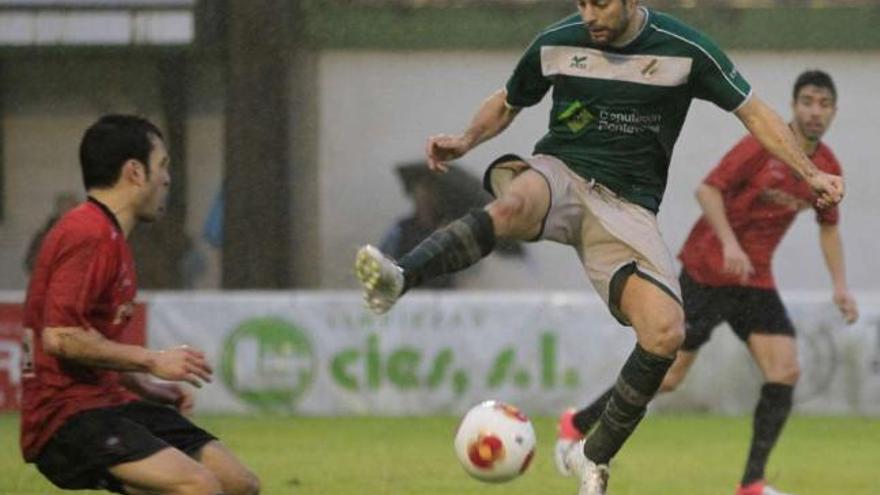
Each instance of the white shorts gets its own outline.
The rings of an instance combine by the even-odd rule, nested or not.
[[[512,155],[505,155],[494,162],[487,170],[484,179],[485,189],[499,198],[514,178],[530,168],[541,174],[547,182],[551,193],[550,207],[544,220],[541,233],[533,240],[549,240],[573,246],[581,260],[585,273],[614,316],[624,325],[631,325],[619,308],[624,283],[628,276],[635,274],[657,286],[681,304],[681,291],[671,255],[660,233],[656,217],[652,212],[620,197],[605,186],[579,176],[559,159],[548,155],[538,155],[525,159]]]

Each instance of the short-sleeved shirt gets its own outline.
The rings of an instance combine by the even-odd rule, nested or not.
[[[534,153],[556,156],[580,176],[598,181],[624,198],[656,213],[662,200],[673,150],[693,98],[707,99],[727,111],[734,111],[748,100],[752,88],[729,59],[710,39],[671,16],[646,8],[646,21],[641,33],[627,45],[620,48],[594,45],[579,15],[573,15],[551,26],[538,35],[523,55],[506,85],[508,105],[518,108],[537,104],[552,86],[553,103],[549,123],[549,131],[535,146]]]
[[[20,442],[24,459],[33,461],[52,434],[72,415],[87,409],[119,405],[138,398],[121,385],[119,372],[84,366],[46,354],[42,344],[42,332],[49,327],[78,327],[96,330],[109,340],[118,340],[132,317],[136,292],[136,276],[131,251],[114,215],[103,205],[92,198],[63,216],[48,233],[40,249],[27,292],[24,310],[25,335],[23,340],[21,429]]]
[[[782,238],[800,211],[813,207],[818,224],[835,225],[839,222],[839,207],[820,209],[815,205],[817,198],[807,183],[796,175],[789,167],[766,151],[756,139],[749,135],[744,138],[728,152],[703,182],[721,191],[727,218],[741,246],[750,259],[755,271],[745,284],[736,278],[723,273],[723,253],[721,243],[714,230],[704,216],[695,224],[679,255],[685,269],[692,278],[701,284],[711,286],[746,286],[767,289],[776,288],[770,264],[773,255]],[[841,167],[831,150],[822,142],[810,158],[821,171],[841,176]]]

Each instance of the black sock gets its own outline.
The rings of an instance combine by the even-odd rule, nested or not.
[[[753,433],[750,451],[742,481],[742,485],[748,485],[763,478],[766,465],[770,452],[776,443],[792,408],[793,386],[779,383],[766,383],[762,386],[760,398],[754,412],[753,425]]]
[[[640,422],[645,413],[647,405],[657,392],[667,371],[675,359],[660,356],[650,353],[637,344],[624,366],[613,389],[611,396],[595,430],[587,439],[583,449],[587,458],[596,464],[607,464],[619,450]]]
[[[615,387],[611,387],[596,399],[589,405],[575,413],[572,419],[572,422],[576,429],[583,434],[586,434],[599,419],[604,411]]]
[[[484,209],[474,209],[464,216],[437,230],[397,261],[404,271],[406,289],[419,285],[422,281],[441,275],[456,272],[472,265],[490,253],[495,245],[494,225],[490,216]]]

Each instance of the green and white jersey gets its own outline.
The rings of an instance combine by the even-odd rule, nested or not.
[[[748,100],[752,89],[726,55],[707,37],[667,14],[645,9],[647,17],[643,31],[630,43],[621,48],[594,45],[579,15],[575,14],[549,27],[538,36],[522,57],[507,84],[507,104],[513,107],[525,107],[537,104],[552,86],[553,103],[548,132],[535,146],[534,153],[552,155],[561,159],[580,176],[600,182],[623,197],[656,213],[662,200],[673,149],[693,98],[709,100],[727,111],[734,111]]]

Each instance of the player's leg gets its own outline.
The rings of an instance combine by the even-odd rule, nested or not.
[[[581,435],[586,435],[592,428],[598,420],[604,410],[606,405],[612,394],[614,387],[612,386],[586,407],[574,413],[571,418],[571,423]]]
[[[800,374],[794,328],[776,290],[743,289],[741,318],[731,320],[731,324],[738,335],[746,341],[750,352],[763,375],[764,380],[753,416],[753,432],[747,461],[738,491],[738,495],[751,495],[767,493],[768,488],[764,481],[764,471],[771,452],[778,440],[792,409],[793,393]]]
[[[611,312],[621,323],[635,327],[638,342],[620,371],[609,400],[597,425],[585,441],[579,456],[572,454],[570,463],[581,476],[580,495],[604,495],[608,476],[607,465],[632,433],[644,415],[648,404],[657,392],[684,338],[684,314],[681,304],[680,287],[669,252],[659,232],[656,217],[649,211],[624,200],[601,186],[588,184],[577,191],[585,208],[580,229],[580,243],[575,246],[584,265],[585,272],[602,298],[606,301]],[[576,466],[577,461],[584,463],[583,469]]]
[[[592,428],[600,417],[611,397],[614,387],[610,387],[586,407],[576,411],[570,410],[562,415],[568,419],[569,426],[582,436],[586,435]],[[659,390],[661,393],[673,391],[682,383],[696,360],[698,350],[687,351],[682,348],[677,354],[675,360],[664,378]]]
[[[597,464],[608,464],[634,430],[644,415],[648,404],[657,392],[684,338],[684,315],[680,304],[665,291],[647,279],[631,275],[625,281],[620,300],[620,310],[635,329],[637,336],[637,345],[622,368],[607,405],[595,429],[585,442],[584,451],[586,458]]]
[[[580,410],[568,409],[560,415],[557,427],[557,440],[554,447],[554,459],[557,469],[561,475],[568,476],[576,474],[571,468],[576,468],[576,464],[568,461],[569,455],[580,442],[584,442],[586,437],[602,416],[616,387],[610,387],[591,403]],[[682,382],[695,361],[697,356],[697,351],[688,351],[680,350],[665,376],[658,392],[662,393],[674,390]]]
[[[65,489],[103,489],[121,493],[127,486],[132,493],[177,494],[214,494],[223,493],[218,481],[209,470],[185,454],[154,435],[148,428],[126,416],[133,406],[123,405],[84,411],[68,419],[43,448],[36,460],[37,468],[54,484]]]
[[[455,272],[474,264],[493,250],[496,237],[523,240],[534,238],[540,231],[542,221],[549,207],[550,193],[547,183],[540,174],[532,170],[526,170],[513,180],[501,196],[481,210],[474,210],[463,217],[438,230],[397,262],[403,269],[407,287],[417,286],[424,280],[442,274]]]
[[[714,329],[724,318],[723,311],[726,295],[717,289],[699,285],[683,270],[679,278],[685,309],[686,328],[685,339],[662,383],[659,392],[672,391],[680,385],[695,362],[699,350],[710,338]],[[567,459],[573,445],[584,438],[600,418],[615,388],[611,387],[586,407],[576,412],[567,411],[560,415],[557,441],[554,451],[554,458],[559,472],[565,476],[574,474],[569,467]]]
[[[726,310],[732,303],[730,296],[724,288],[709,287],[698,283],[683,268],[679,277],[685,316],[685,338],[676,356],[674,363],[668,371],[661,384],[659,392],[663,393],[675,390],[683,382],[696,360],[700,348],[709,341],[715,328],[726,319]]]
[[[614,386],[604,392],[592,402],[580,410],[568,409],[561,414],[558,421],[557,430],[558,436],[554,451],[557,468],[561,474],[567,476],[572,474],[566,464],[565,457],[572,445],[584,439],[602,415],[614,391]],[[690,351],[680,350],[665,376],[658,392],[663,393],[673,391],[680,385],[695,362],[697,355],[697,351]]]
[[[584,438],[601,416],[613,391],[613,386],[604,392],[591,403],[581,410],[567,409],[561,413],[557,425],[557,438],[554,448],[554,461],[559,473],[564,476],[570,476],[576,474],[573,470],[574,465],[570,466],[567,459],[572,449],[583,450],[579,444]]]
[[[147,457],[136,461],[118,464],[108,468],[109,473],[124,487],[127,493],[137,493],[167,495],[215,495],[224,494],[220,481],[209,469],[177,449],[169,447]]]
[[[260,487],[259,479],[230,451],[214,436],[194,424],[174,409],[144,402],[136,402],[127,405],[120,410],[121,415],[149,430],[151,434],[199,462],[211,472],[218,479],[226,495],[254,495],[259,493]]]
[[[689,372],[696,360],[698,353],[696,350],[692,351],[681,349],[678,352],[672,365],[666,374],[661,384],[658,393],[664,393],[674,391],[683,381]]]
[[[785,335],[773,335],[753,333],[748,340],[749,349],[764,376],[764,383],[761,388],[760,397],[754,411],[752,437],[745,469],[741,482],[741,495],[762,494],[755,488],[749,491],[749,486],[764,486],[764,472],[769,456],[777,441],[791,412],[794,388],[800,373],[797,358],[797,347],[794,337]]]
[[[684,338],[683,313],[680,304],[669,293],[652,282],[639,276],[630,275],[625,279],[618,311],[636,328],[637,344],[621,370],[610,397],[596,427],[583,442],[582,452],[570,452],[566,459],[571,470],[581,473],[580,495],[605,495],[609,476],[608,467],[610,462],[636,428],[645,414],[648,404],[656,394]]]
[[[260,482],[257,476],[240,461],[231,451],[218,441],[212,441],[204,446],[197,455],[197,459],[217,477],[226,495],[257,495],[260,491]]]
[[[437,276],[456,272],[473,265],[491,252],[497,238],[524,240],[534,238],[540,233],[543,221],[550,206],[550,190],[546,179],[521,160],[492,165],[496,166],[508,166],[519,170],[493,202],[484,209],[474,209],[463,217],[434,232],[411,251],[395,262],[371,246],[364,246],[357,253],[355,267],[356,274],[364,290],[364,296],[369,308],[378,313],[385,313],[407,289],[417,286],[423,281]]]

